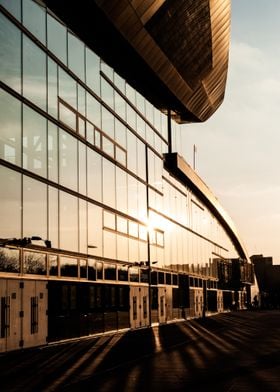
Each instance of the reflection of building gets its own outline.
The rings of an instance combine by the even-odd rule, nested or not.
[[[1,327],[0,346],[2,351],[111,330],[161,323],[187,316],[202,316],[207,311],[223,311],[240,297],[243,306],[250,281],[242,275],[251,265],[234,225],[210,190],[181,156],[180,123],[207,120],[222,102],[227,74],[229,29],[229,1],[202,1],[174,0],[145,2],[93,0],[80,5],[76,2],[1,0],[1,126],[0,149],[1,237],[0,265]]]
[[[273,257],[265,257],[262,255],[251,255],[251,261],[254,267],[255,274],[259,289],[260,295],[260,303],[259,305],[263,308],[280,308],[280,265],[273,265]]]

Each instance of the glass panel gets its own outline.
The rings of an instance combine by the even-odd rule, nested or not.
[[[86,124],[84,119],[80,117],[78,117],[78,132],[81,136],[85,138],[85,134],[86,132],[85,127],[86,129]]]
[[[86,95],[87,114],[87,118],[94,124],[98,127],[101,128],[101,113],[100,115],[101,106],[98,101],[94,98],[88,93]]]
[[[127,234],[128,230],[128,223],[127,219],[124,218],[120,216],[117,216],[117,231],[123,233]]]
[[[46,16],[45,9],[33,1],[31,0],[24,0],[22,4],[23,20],[23,25],[37,38],[45,45],[46,39]]]
[[[110,259],[116,259],[116,235],[115,233],[104,230],[103,232],[104,250],[104,257],[106,257]]]
[[[123,212],[126,213],[127,211],[127,203],[128,205],[127,198],[127,173],[121,169],[117,167],[116,168],[116,205],[118,210]]]
[[[142,240],[147,241],[147,227],[140,225],[139,226],[139,238]]]
[[[137,240],[130,238],[129,239],[129,261],[134,263],[139,261],[139,247],[138,240]]]
[[[94,143],[97,148],[102,149],[101,138],[101,134],[96,128],[94,132],[95,141]]]
[[[5,8],[14,16],[19,20],[21,20],[21,0],[12,0],[14,1],[8,0],[0,0],[0,4]]]
[[[4,15],[0,14],[0,43],[1,41],[0,50],[0,79],[5,83],[15,90],[21,93],[21,33]]]
[[[127,165],[128,169],[135,173],[137,172],[137,144],[136,146],[137,139],[135,135],[128,131],[127,134]]]
[[[101,208],[90,203],[88,203],[88,253],[92,255],[103,256],[103,246],[102,233],[103,223],[102,210]]]
[[[75,81],[61,68],[59,66],[59,97],[61,98],[73,108],[76,110],[77,108],[77,85]]]
[[[58,182],[58,127],[51,122],[49,120],[48,125],[48,178],[53,181]]]
[[[78,142],[79,146],[79,192],[82,194],[86,195],[87,190],[86,183],[86,164],[87,160],[86,153],[86,145],[80,142]]]
[[[88,178],[87,177],[88,190],[88,197],[98,201],[101,201],[102,197],[102,175],[101,160],[101,156],[97,153],[94,151],[88,148],[87,153],[87,160],[88,158],[87,167],[87,172]]]
[[[113,208],[115,207],[116,192],[115,177],[115,166],[111,162],[104,158],[103,159],[103,203]]]
[[[95,281],[96,279],[96,269],[95,260],[91,259],[88,259],[88,280],[92,280]]]
[[[59,160],[59,178],[61,184],[77,191],[77,174],[78,170],[77,165],[78,167],[77,156],[77,140],[75,139],[69,134],[61,129],[59,129],[59,147],[60,151]]]
[[[84,116],[85,116],[86,112],[86,92],[84,88],[79,84],[78,85],[78,112]]]
[[[51,276],[57,276],[58,274],[58,256],[56,255],[48,255],[48,274]]]
[[[104,210],[103,213],[104,223],[104,227],[114,230],[115,230],[116,222],[116,218],[115,214],[109,212]]]
[[[63,276],[74,277],[78,277],[78,263],[77,259],[66,257],[62,257],[61,255],[60,260],[60,275]]]
[[[137,140],[137,172],[138,176],[144,180],[146,180],[146,157],[145,146],[138,138]]]
[[[76,37],[72,34],[68,32],[68,65],[71,70],[83,81],[85,80],[85,48],[83,43]]]
[[[86,84],[98,95],[100,95],[100,77],[99,73],[100,67],[100,60],[98,56],[90,50],[91,49],[86,48]]]
[[[126,166],[126,152],[120,148],[116,145],[115,148],[115,159],[124,166]]]
[[[47,270],[46,267],[46,254],[31,252],[24,252],[24,256],[23,273],[30,274],[42,275],[46,275]]]
[[[87,141],[93,145],[94,143],[94,128],[93,124],[89,123],[91,122],[86,121],[86,132],[87,136],[86,134]]]
[[[58,248],[58,231],[59,233],[58,226],[58,190],[55,188],[49,186],[48,189],[48,201],[49,205],[48,212],[48,238],[51,242],[53,248]]]
[[[1,198],[0,209],[1,222],[0,229],[0,238],[17,238],[21,237],[21,174],[18,173],[3,166],[0,166],[0,200]]]
[[[102,131],[113,139],[114,139],[114,116],[108,110],[103,107],[102,108]]]
[[[59,192],[60,202],[59,206],[60,228],[60,248],[74,251],[78,251],[78,199],[71,195],[64,192]]]
[[[124,94],[125,94],[125,80],[122,78],[115,72],[114,75],[114,83],[117,88]]]
[[[143,184],[139,182],[138,183],[138,218],[145,222],[147,221],[147,201],[146,186]]]
[[[103,279],[103,263],[101,262],[96,262],[97,280],[98,279]]]
[[[114,108],[114,91],[112,86],[103,78],[101,78],[101,96],[104,102],[108,104],[113,110]]]
[[[57,65],[53,60],[48,57],[48,113],[56,118],[57,118],[58,114],[57,115],[58,109],[58,99],[57,101],[58,93],[58,88],[57,69]]]
[[[126,266],[119,266],[118,269],[118,280],[123,281],[128,281],[128,267]]]
[[[127,130],[125,126],[119,121],[116,118],[115,121],[115,138],[116,142],[126,150],[127,143],[126,142],[126,138]]]
[[[114,146],[113,142],[103,135],[102,140],[102,148],[105,153],[114,158]]]
[[[87,261],[85,260],[81,260],[79,261],[80,269],[80,278],[88,279],[87,278]]]
[[[1,90],[0,95],[0,119],[1,123],[0,146],[0,157],[5,160],[14,164],[21,166],[21,103],[3,90]]]
[[[23,108],[23,166],[24,168],[44,177],[46,177],[47,173],[47,136],[46,127],[47,123],[46,119],[33,110],[28,107],[24,105]]]
[[[144,98],[140,93],[136,92],[136,105],[138,110],[145,116],[145,100]]]
[[[36,45],[28,38],[24,34],[23,39],[23,95],[44,110],[46,110],[46,54]]]
[[[135,91],[129,84],[126,84],[126,95],[129,100],[131,103],[135,104],[136,100]]]
[[[134,237],[138,238],[138,224],[135,222],[131,221],[127,222],[129,223],[129,235]]]
[[[114,76],[114,72],[113,70],[108,64],[101,60],[101,70],[109,79],[113,81]]]
[[[117,259],[123,261],[128,261],[128,238],[124,236],[118,235],[117,236]]]
[[[138,217],[138,211],[137,192],[137,180],[133,177],[129,175],[128,176],[128,214],[134,217]]]
[[[87,204],[85,200],[79,199],[79,251],[86,254],[88,253],[87,240]]]
[[[29,177],[23,176],[23,237],[27,237],[38,236],[43,239],[47,239],[47,186],[40,182]]]
[[[116,280],[116,265],[114,264],[104,264],[104,279],[111,280]]]
[[[47,14],[47,38],[48,46],[49,50],[53,52],[65,65],[67,60],[66,54],[67,48],[67,39],[66,28],[54,18],[51,15]]]
[[[76,132],[77,128],[77,118],[76,113],[75,113],[66,106],[63,103],[59,102],[59,120]]]
[[[137,116],[137,133],[145,139],[146,135],[146,125],[144,120],[138,115]]]
[[[129,105],[126,106],[127,114],[127,122],[133,130],[136,130],[136,113],[133,108]]]
[[[19,273],[20,271],[19,252],[20,251],[16,249],[0,248],[0,272],[8,272]]]
[[[129,269],[129,277],[131,282],[139,282],[139,269],[137,268],[132,267],[130,268]]]
[[[124,99],[116,92],[115,93],[115,110],[118,115],[124,120],[126,119],[126,103]]]

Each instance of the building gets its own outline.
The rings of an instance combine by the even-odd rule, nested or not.
[[[268,309],[280,309],[280,265],[273,265],[273,257],[265,257],[261,254],[259,255],[252,255],[250,258],[252,263],[254,267],[255,274],[259,289],[258,304],[261,308]]]
[[[181,155],[181,123],[206,121],[223,101],[227,73],[230,14],[230,1],[186,0],[68,2],[64,1],[0,0],[1,88],[0,180],[1,185],[0,310],[0,352],[112,330],[143,327],[188,317],[200,317],[212,312],[219,312],[236,307],[243,308],[249,299],[252,280],[251,263],[234,225],[211,191]]]

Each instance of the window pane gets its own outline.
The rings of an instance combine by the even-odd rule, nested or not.
[[[5,8],[13,15],[19,20],[21,20],[21,0],[12,0],[14,1],[8,0],[0,0],[0,4]]]
[[[86,185],[86,160],[87,162],[86,153],[86,145],[80,142],[78,142],[79,148],[79,192],[82,194],[86,195],[87,188]]]
[[[100,67],[100,60],[98,56],[90,50],[91,49],[86,48],[86,84],[98,95],[100,95],[100,73],[99,75]]]
[[[60,228],[60,248],[67,250],[78,251],[78,202],[77,198],[71,195],[64,192],[59,192],[60,202],[59,206]]]
[[[104,227],[107,228],[114,230],[115,230],[115,224],[116,226],[115,217],[116,219],[115,214],[111,213],[107,211],[105,211],[103,212],[104,222]]]
[[[119,211],[126,213],[127,211],[127,173],[121,169],[117,167],[116,168],[116,206]]]
[[[78,277],[78,263],[77,259],[66,257],[60,257],[60,272],[61,276],[76,277]]]
[[[99,102],[88,93],[86,94],[87,114],[87,118],[95,125],[99,128],[101,128],[101,119],[100,110],[101,110]]]
[[[21,166],[21,103],[3,90],[1,90],[0,95],[0,120],[1,124],[0,145],[0,157],[3,159],[19,166]]]
[[[115,183],[115,166],[111,162],[106,159],[103,158],[103,203],[107,205],[114,208],[115,206],[115,198],[116,194]]]
[[[114,116],[108,110],[103,107],[102,108],[102,131],[113,139],[114,139]]]
[[[11,272],[16,273],[20,272],[19,251],[20,250],[14,249],[4,248],[0,248],[0,271],[3,272]]]
[[[102,229],[103,224],[102,219],[102,210],[101,208],[90,203],[88,203],[88,253],[92,255],[101,256],[103,256],[103,250]]]
[[[71,70],[83,81],[84,81],[85,77],[85,73],[84,52],[85,48],[83,43],[76,37],[72,34],[68,32],[68,65]]]
[[[61,68],[59,66],[59,97],[63,99],[69,105],[76,110],[77,108],[77,85],[75,81]]]
[[[59,178],[61,184],[77,191],[77,164],[78,166],[77,159],[77,140],[75,139],[69,134],[61,129],[59,129],[59,147],[60,151],[59,162]]]
[[[61,102],[59,102],[59,120],[70,128],[74,131],[76,132],[77,128],[77,118],[76,113],[75,113]]]
[[[58,102],[57,98],[58,94],[57,73],[57,65],[52,59],[48,58],[48,113],[57,118],[58,106]]]
[[[87,204],[85,200],[79,199],[79,251],[86,254],[88,253],[87,242]]]
[[[48,178],[53,181],[58,182],[58,127],[51,122],[49,120],[48,125]]]
[[[23,237],[27,237],[38,236],[43,239],[47,239],[47,186],[44,184],[29,177],[23,176]]]
[[[49,186],[48,189],[48,201],[49,205],[48,212],[48,238],[51,242],[53,248],[58,248],[58,231],[59,233],[58,226],[58,190],[55,188]]]
[[[127,165],[128,169],[135,173],[137,172],[137,144],[136,146],[137,139],[135,135],[128,131],[127,136]]]
[[[112,141],[107,138],[108,137],[103,136],[102,139],[102,148],[105,153],[114,158],[114,145]]]
[[[102,195],[102,177],[101,160],[101,156],[94,151],[90,149],[87,150],[88,154],[87,155],[88,161],[87,172],[88,176],[87,180],[88,188],[88,196],[93,199],[97,201],[101,201]]]
[[[24,252],[24,257],[23,272],[29,274],[46,275],[47,270],[46,269],[46,255],[44,254],[32,252]]]
[[[116,145],[115,148],[115,159],[124,166],[126,166],[126,152],[124,150],[120,148]]]
[[[78,112],[84,116],[85,116],[86,112],[86,92],[84,88],[79,84],[78,85]]]
[[[47,150],[46,131],[46,126],[47,122],[46,119],[28,107],[24,105],[23,110],[23,167],[39,175],[46,177],[46,154]]]
[[[21,175],[18,173],[3,166],[0,166],[0,200],[1,198],[0,209],[1,222],[0,229],[0,238],[17,238],[21,237]]]
[[[47,37],[48,47],[65,65],[66,63],[66,55],[67,43],[66,45],[67,40],[66,35],[66,28],[60,23],[50,15],[48,13],[47,18]]]
[[[117,216],[117,231],[122,233],[127,234],[128,229],[127,227],[127,223],[128,223],[127,219],[124,218],[120,216]]]
[[[127,132],[126,128],[119,120],[115,119],[115,141],[120,145],[126,150],[127,143],[126,142],[126,136]]]
[[[104,257],[106,257],[112,259],[116,259],[116,234],[105,230],[103,232],[104,250]]]
[[[106,102],[113,110],[114,108],[114,92],[113,88],[105,79],[101,78],[101,96],[104,102]]]
[[[0,43],[1,41],[0,50],[0,79],[5,83],[15,90],[21,93],[21,33],[4,15],[0,14]]]
[[[48,271],[49,275],[53,276],[57,276],[58,274],[58,256],[56,255],[48,255]]]
[[[41,108],[46,110],[46,54],[26,36],[23,36],[23,95]]]
[[[24,0],[22,4],[23,8],[22,7],[23,17],[23,25],[27,27],[30,32],[44,44],[45,44],[46,40],[46,16],[45,9],[39,6],[38,4],[31,0]]]

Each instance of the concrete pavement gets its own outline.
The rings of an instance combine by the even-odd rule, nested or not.
[[[84,391],[155,391],[225,391],[236,392],[244,391],[265,392],[280,391],[280,311],[241,311],[221,314],[206,318],[169,324],[141,330],[104,335],[61,344],[52,345],[42,348],[30,349],[0,355],[0,391],[61,391],[65,392]]]

